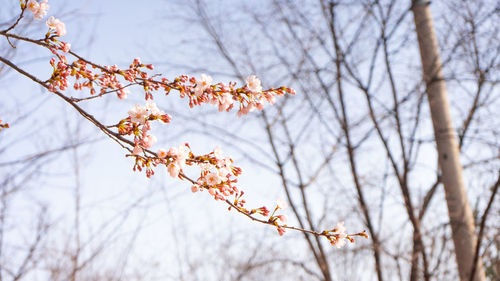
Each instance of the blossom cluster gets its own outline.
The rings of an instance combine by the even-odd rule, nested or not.
[[[209,154],[197,156],[192,152],[188,142],[177,147],[172,147],[168,150],[161,148],[155,153],[148,150],[156,141],[156,137],[147,133],[150,128],[150,123],[155,120],[166,123],[170,121],[170,117],[162,111],[157,108],[156,104],[148,101],[144,107],[136,105],[128,112],[129,116],[121,121],[117,126],[121,135],[134,135],[135,146],[130,156],[136,159],[134,169],[141,170],[145,168],[148,177],[154,174],[153,166],[164,165],[171,177],[192,182],[191,191],[195,193],[206,190],[216,200],[225,201],[231,205],[229,209],[234,208],[249,216],[257,214],[266,218],[263,222],[275,226],[280,236],[284,235],[286,228],[291,228],[286,225],[288,220],[287,215],[277,213],[287,208],[287,203],[279,199],[272,213],[264,206],[254,209],[245,208],[246,201],[243,197],[244,192],[237,187],[238,177],[242,172],[241,168],[234,166],[234,161],[229,157],[225,156],[221,149],[217,147]],[[320,235],[325,236],[333,246],[340,248],[346,245],[347,240],[354,242],[354,236],[368,237],[365,232],[349,235],[345,231],[344,223],[340,222],[333,230],[323,231]],[[187,166],[198,165],[201,174],[194,180],[185,175],[183,169]],[[235,198],[230,200],[231,195]]]
[[[34,19],[39,20],[40,20],[47,14],[47,10],[51,7],[48,4],[48,0],[44,0],[41,2],[39,2],[35,0],[29,0],[27,4],[27,9],[34,14]]]
[[[147,101],[145,107],[137,104],[128,111],[128,117],[120,121],[116,126],[120,135],[125,136],[134,135],[134,148],[128,157],[135,157],[134,171],[145,169],[148,177],[154,174],[153,168],[159,165],[164,165],[171,177],[192,181],[191,191],[194,193],[206,190],[215,200],[231,202],[231,206],[248,215],[258,214],[268,218],[267,222],[276,226],[279,234],[283,235],[285,231],[283,224],[287,222],[287,216],[275,212],[286,209],[286,203],[280,200],[272,213],[265,206],[249,210],[245,208],[244,192],[237,187],[238,177],[242,173],[242,169],[233,165],[234,161],[229,157],[224,155],[223,151],[218,147],[208,154],[204,155],[194,155],[188,143],[168,149],[161,148],[155,153],[149,150],[156,142],[158,138],[148,133],[154,120],[165,123],[170,122],[170,116],[159,109],[155,103]],[[183,169],[187,166],[199,166],[200,174],[194,181],[186,176]],[[230,196],[234,196],[234,200],[229,200]]]
[[[48,29],[53,30],[56,32],[57,36],[62,36],[66,35],[66,29],[65,25],[62,21],[51,16],[46,22],[46,25],[50,28]]]
[[[285,232],[285,228],[281,225],[277,222],[281,220],[282,224],[286,224],[288,220],[288,218],[284,215],[275,215],[278,210],[284,210],[287,208],[288,204],[284,201],[282,199],[278,199],[277,202],[276,206],[273,212],[269,218],[269,221],[273,223],[277,228],[277,230],[280,236],[283,236]]]
[[[35,0],[29,0],[25,7],[32,13],[35,20],[41,20],[47,13],[47,12],[50,7],[48,4],[48,0],[43,0],[39,2]],[[50,31],[55,31],[57,36],[64,36],[66,33],[66,29],[65,25],[62,21],[51,16],[46,22],[46,24],[49,28],[49,37],[50,35]]]
[[[134,169],[142,170],[142,167],[146,167],[146,173],[149,178],[154,172],[151,165],[156,166],[157,163],[147,157],[147,150],[153,146],[157,142],[157,138],[149,133],[151,129],[151,122],[156,121],[163,123],[168,123],[171,121],[171,117],[163,111],[159,109],[154,102],[148,101],[144,107],[137,104],[128,111],[128,117],[122,120],[115,126],[118,130],[118,134],[124,136],[133,136],[134,147],[132,151],[132,155],[138,156],[142,154],[145,156],[136,158],[136,164]]]
[[[254,75],[250,75],[246,80],[246,84],[242,87],[236,87],[236,83],[232,82],[228,84],[220,83],[213,85],[211,76],[202,74],[200,78],[190,77],[186,75],[179,76],[171,81],[166,78],[157,79],[154,75],[150,76],[146,70],[153,70],[152,64],[144,64],[137,57],[127,69],[119,69],[116,65],[110,66],[101,66],[79,59],[69,64],[64,54],[57,54],[57,64],[54,58],[51,62],[53,73],[48,82],[51,90],[65,90],[69,85],[69,78],[73,76],[76,80],[73,84],[73,88],[79,90],[88,87],[91,96],[100,96],[112,93],[116,93],[119,99],[126,99],[129,93],[126,88],[133,85],[139,85],[143,88],[146,100],[152,100],[154,92],[161,90],[166,96],[173,90],[178,91],[181,98],[188,97],[190,107],[207,103],[218,106],[219,111],[229,111],[238,104],[238,116],[244,115],[257,109],[262,111],[265,103],[274,104],[277,96],[282,96],[286,94],[296,94],[293,89],[285,87],[274,89],[262,90],[261,81]],[[52,45],[54,54],[58,50],[64,50],[68,43],[60,43],[56,45]]]
[[[237,178],[241,173],[242,169],[233,165],[233,160],[229,157],[225,157],[219,147],[205,155],[194,155],[188,143],[168,149],[161,148],[154,154],[150,149],[157,142],[157,138],[150,133],[152,122],[170,123],[171,117],[160,109],[152,101],[154,92],[162,88],[167,96],[173,90],[177,90],[181,97],[188,97],[190,106],[206,103],[218,105],[219,111],[228,111],[233,108],[235,103],[239,103],[238,115],[246,114],[256,109],[262,110],[265,102],[274,105],[276,97],[286,93],[294,94],[293,90],[285,87],[263,91],[260,80],[254,75],[247,77],[245,86],[236,89],[234,82],[227,85],[220,83],[212,85],[212,78],[204,73],[199,79],[182,75],[171,82],[164,78],[158,80],[149,76],[145,69],[152,70],[154,66],[144,64],[137,57],[127,69],[120,69],[116,66],[99,66],[81,59],[69,64],[63,54],[57,54],[58,62],[51,60],[54,71],[48,82],[51,91],[68,89],[68,78],[72,76],[77,80],[72,87],[77,90],[89,87],[91,96],[97,97],[116,92],[119,99],[127,99],[129,92],[128,87],[139,84],[144,89],[146,102],[145,107],[137,104],[128,111],[128,117],[121,120],[116,126],[121,136],[133,136],[134,147],[129,157],[135,157],[134,170],[145,170],[148,178],[154,175],[154,168],[164,164],[170,177],[192,181],[191,189],[193,193],[206,190],[214,199],[230,203],[231,207],[250,216],[257,214],[267,218],[264,222],[275,226],[280,236],[285,234],[287,215],[276,213],[286,208],[284,202],[279,202],[272,213],[265,206],[254,209],[247,209],[243,191],[236,186]],[[321,232],[335,247],[343,247],[347,240],[353,241],[352,236],[365,236],[364,232],[348,236],[341,222],[334,230]],[[201,174],[193,181],[184,174],[184,167],[198,165]],[[233,201],[228,199],[234,195]],[[96,88],[100,89],[98,94]]]
[[[297,230],[328,238],[331,244],[339,248],[345,245],[347,240],[353,242],[353,236],[367,237],[365,232],[354,234],[346,234],[343,222],[339,223],[333,230],[318,232],[287,226],[288,217],[282,213],[286,208],[287,203],[279,199],[272,213],[266,206],[247,210],[243,191],[237,187],[238,179],[242,172],[241,168],[234,166],[234,161],[223,153],[218,147],[208,154],[194,155],[188,142],[176,147],[158,149],[156,153],[151,150],[158,139],[150,133],[152,122],[169,123],[172,119],[152,101],[158,92],[168,95],[173,91],[178,92],[180,97],[188,99],[190,107],[206,104],[217,106],[219,111],[229,111],[234,108],[238,109],[237,115],[241,116],[256,110],[263,110],[266,103],[273,105],[278,97],[288,94],[296,94],[293,89],[286,87],[272,88],[264,90],[260,79],[253,75],[247,77],[243,86],[237,87],[235,82],[213,84],[213,78],[203,73],[199,78],[183,75],[170,80],[161,76],[148,74],[154,67],[150,64],[143,64],[139,58],[134,59],[127,69],[116,66],[102,66],[84,59],[70,51],[71,45],[57,39],[66,34],[66,25],[60,20],[52,16],[45,22],[49,29],[43,40],[37,40],[38,44],[48,48],[55,56],[50,61],[53,71],[51,77],[43,83],[52,92],[64,91],[71,87],[76,90],[88,90],[90,94],[80,98],[67,98],[76,107],[75,103],[115,93],[120,100],[126,99],[130,93],[129,86],[140,86],[144,92],[146,102],[144,106],[137,104],[128,111],[128,116],[112,126],[105,126],[95,121],[97,125],[124,147],[130,145],[128,157],[135,158],[134,170],[145,171],[148,178],[154,174],[154,167],[164,166],[171,177],[189,181],[193,193],[205,191],[216,200],[225,201],[229,206],[229,211],[233,208],[254,220],[269,225],[275,226],[281,237],[287,229]],[[40,20],[46,15],[49,8],[48,0],[30,0],[26,3],[21,0],[22,11],[19,20],[26,9],[31,12],[35,20]],[[187,166],[197,166],[200,174],[192,179],[184,171]],[[67,62],[67,53],[76,58],[73,62]],[[0,121],[0,129],[10,127]],[[266,219],[257,219],[253,215],[261,215]]]

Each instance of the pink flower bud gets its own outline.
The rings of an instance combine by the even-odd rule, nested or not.
[[[168,171],[171,177],[175,178],[178,177],[180,171],[180,167],[175,164],[176,163],[172,163],[168,165]]]
[[[137,155],[139,155],[142,151],[142,149],[137,145],[136,145],[133,150],[132,153],[132,154]]]
[[[283,236],[285,232],[285,230],[282,226],[278,226],[277,229],[278,232],[280,236]]]
[[[151,135],[146,135],[148,136],[145,136],[143,140],[144,146],[145,148],[149,148],[153,146],[154,144],[155,142],[156,144],[157,138],[155,136]]]
[[[63,52],[68,53],[70,51],[71,45],[70,43],[65,43],[63,42],[62,48]]]

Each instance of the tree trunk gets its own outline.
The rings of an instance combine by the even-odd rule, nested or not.
[[[423,70],[424,80],[426,84],[426,90],[430,108],[439,159],[439,164],[442,174],[442,181],[445,189],[446,201],[448,209],[457,264],[461,281],[469,280],[480,281],[486,280],[481,258],[478,262],[474,279],[470,279],[473,262],[476,239],[473,215],[467,197],[462,174],[462,167],[459,160],[459,150],[454,128],[452,124],[445,82],[442,75],[442,65],[439,57],[438,44],[435,34],[428,1],[416,0],[413,5],[413,11]]]

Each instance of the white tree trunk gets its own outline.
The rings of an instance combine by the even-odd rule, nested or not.
[[[468,201],[462,174],[462,167],[460,163],[458,145],[455,131],[452,124],[446,87],[442,74],[442,67],[439,55],[438,44],[435,34],[428,1],[414,1],[413,11],[420,52],[427,95],[430,108],[439,159],[439,163],[442,174],[442,182],[444,186],[456,257],[460,280],[465,281],[485,281],[485,275],[481,258],[478,262],[474,279],[470,279],[476,243],[476,239],[473,215]]]

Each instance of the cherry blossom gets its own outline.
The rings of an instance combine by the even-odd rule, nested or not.
[[[271,95],[267,93],[264,94],[265,98],[269,104],[273,105],[276,101],[276,100],[275,96]]]
[[[123,100],[127,98],[130,93],[130,91],[126,88],[121,88],[117,93],[118,98],[121,100]]]
[[[142,145],[146,148],[150,148],[157,142],[157,138],[155,136],[151,135],[148,135],[144,137],[143,140],[144,145]]]
[[[66,28],[64,23],[58,19],[57,19],[52,16],[46,21],[46,24],[50,29],[55,30],[58,36],[64,36],[66,33]]]
[[[181,167],[185,165],[186,161],[187,158],[188,160],[189,155],[189,151],[188,151],[186,146],[185,145],[181,145],[178,147],[171,147],[167,154],[167,155],[175,158],[175,160],[174,160],[177,165]]]
[[[206,183],[211,186],[213,186],[219,184],[221,182],[221,178],[219,177],[218,173],[212,172],[210,173],[208,173],[205,177]]]
[[[146,109],[149,110],[150,114],[153,116],[159,116],[165,114],[165,113],[158,108],[155,102],[147,101],[146,104]]]
[[[340,248],[346,245],[346,238],[348,238],[348,236],[345,231],[344,222],[338,222],[336,226],[333,231],[337,233],[332,239],[330,242],[333,245],[338,248]]]
[[[286,223],[287,221],[287,216],[283,215],[278,215],[277,217],[282,223]]]
[[[164,149],[160,149],[157,151],[157,155],[158,157],[163,159],[167,157],[167,151]]]
[[[66,43],[62,42],[61,50],[66,53],[68,53],[70,51],[71,45],[70,43]]]
[[[171,177],[175,178],[179,176],[180,168],[176,163],[171,163],[166,167],[168,168],[168,172]]]
[[[39,20],[40,20],[47,14],[47,10],[51,7],[47,4],[48,0],[44,0],[41,2],[40,3],[35,0],[30,0],[27,4],[27,9],[34,14],[34,19]]]
[[[197,80],[196,81],[196,87],[194,88],[194,92],[197,97],[201,96],[205,90],[212,82],[212,77],[208,75],[204,74],[201,74],[201,79]]]
[[[143,150],[142,149],[140,146],[136,145],[135,147],[134,145],[134,148],[132,152],[133,155],[140,155],[138,154],[142,153]]]
[[[130,115],[131,122],[139,123],[141,124],[145,124],[148,113],[147,108],[143,107],[142,107],[138,104],[136,104],[132,109],[128,111],[129,117]]]
[[[229,110],[232,105],[233,105],[233,101],[232,97],[229,93],[225,93],[221,96],[220,100],[219,109],[220,112],[227,110]]]
[[[222,167],[218,169],[218,173],[221,178],[225,178],[229,176],[227,175],[231,175],[229,174],[231,173],[228,167],[224,166],[225,167]]]
[[[259,93],[260,92],[262,91],[261,81],[255,75],[251,75],[246,78],[246,85],[250,91]]]

